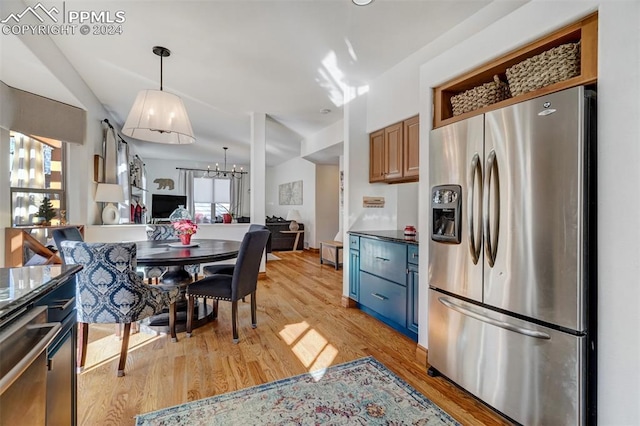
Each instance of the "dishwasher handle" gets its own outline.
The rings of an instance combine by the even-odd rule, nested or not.
[[[59,333],[61,329],[61,323],[44,323],[42,324],[27,325],[26,327],[30,329],[49,328],[51,329],[43,336],[39,340],[19,362],[0,379],[0,395],[2,395],[31,365],[40,355]]]

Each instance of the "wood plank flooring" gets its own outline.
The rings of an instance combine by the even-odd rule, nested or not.
[[[266,277],[260,278],[258,292],[258,328],[252,329],[250,325],[250,302],[239,304],[239,343],[234,345],[231,336],[230,303],[220,302],[219,319],[195,330],[191,339],[179,332],[178,342],[172,343],[167,335],[154,336],[142,333],[132,335],[124,377],[116,377],[120,341],[113,334],[114,328],[110,325],[90,325],[86,370],[78,376],[78,425],[133,425],[135,415],[304,373],[319,368],[346,362],[365,356],[373,356],[464,425],[503,425],[510,424],[493,411],[443,378],[431,378],[426,373],[426,367],[416,361],[416,343],[359,310],[341,307],[342,287],[342,270],[336,271],[332,265],[320,265],[318,252],[299,252],[276,252],[281,261],[268,261]]]

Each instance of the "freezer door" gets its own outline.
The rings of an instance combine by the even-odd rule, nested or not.
[[[430,190],[429,229],[429,285],[475,300],[482,301],[482,249],[481,209],[484,123],[483,116],[478,116],[431,131],[429,143],[429,186]],[[434,194],[434,188],[443,185],[461,187],[461,197],[459,205],[461,216],[459,231],[460,235],[459,243],[455,242],[439,241],[437,237],[432,237],[439,227],[433,206],[441,205],[442,197]]]
[[[444,375],[491,406],[523,425],[576,425],[585,424],[586,407],[584,386],[586,378],[585,361],[586,338],[573,335],[530,323],[471,304],[430,289],[429,294],[429,321],[428,362]]]
[[[584,91],[581,86],[487,113],[485,117],[485,161],[483,221],[485,252],[484,303],[529,317],[582,332],[586,329],[584,308],[585,298],[582,254],[584,227],[584,134]]]

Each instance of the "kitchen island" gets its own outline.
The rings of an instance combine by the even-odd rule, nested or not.
[[[385,230],[381,231],[349,231],[349,297],[358,308],[411,338],[417,341],[418,329],[418,289],[419,241],[417,237],[405,238],[403,230]]]
[[[8,268],[0,268],[0,364],[0,424],[15,424],[52,425],[57,424],[76,425],[76,374],[75,370],[76,342],[75,274],[83,267],[76,265],[45,265],[39,266]]]

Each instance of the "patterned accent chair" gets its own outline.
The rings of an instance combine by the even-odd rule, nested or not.
[[[154,224],[150,225],[147,225],[146,231],[148,240],[177,240],[178,238],[172,225],[158,224]],[[151,266],[146,268],[145,266],[144,273],[148,280],[156,279],[156,282],[168,268],[160,266]],[[192,265],[185,265],[184,267],[187,272],[192,275],[194,280],[197,280],[200,269],[200,264],[194,264]]]
[[[242,241],[235,266],[232,275],[224,274],[218,274],[207,276],[189,285],[186,292],[188,299],[186,336],[191,337],[195,298],[207,298],[215,300],[213,316],[217,318],[219,300],[231,301],[232,305],[232,320],[233,342],[238,343],[237,316],[237,301],[248,295],[251,295],[251,319],[253,328],[257,327],[256,310],[256,295],[258,275],[261,261],[270,233],[266,227],[262,226],[259,230],[247,232]]]
[[[61,242],[61,250],[67,265],[78,264],[84,268],[76,276],[76,301],[79,330],[78,367],[80,371],[84,367],[86,356],[88,332],[88,323],[109,323],[124,324],[120,357],[117,374],[119,378],[124,375],[131,323],[161,313],[169,307],[169,325],[172,337],[175,341],[175,323],[176,313],[175,308],[180,288],[165,288],[161,286],[151,286],[144,283],[143,279],[136,274],[137,252],[135,243],[87,243],[68,240]]]

